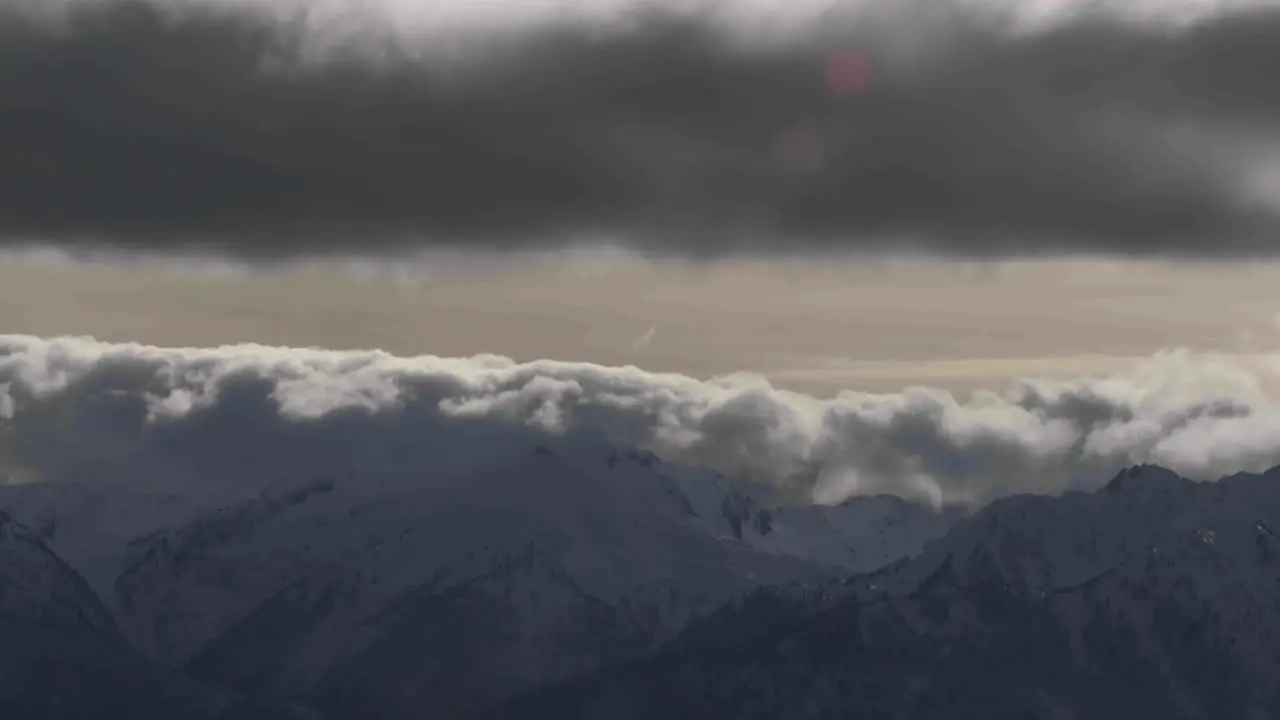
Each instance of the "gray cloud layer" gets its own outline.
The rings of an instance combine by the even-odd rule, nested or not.
[[[851,393],[826,401],[774,389],[758,378],[736,377],[709,381],[587,364],[544,361],[522,364],[494,356],[459,359],[243,346],[191,350],[108,344],[86,339],[0,336],[0,453],[15,479],[116,473],[203,473],[224,480],[246,472],[299,473],[353,466],[365,469],[401,466],[440,470],[465,442],[484,436],[484,453],[501,453],[502,432],[590,436],[649,448],[668,458],[779,483],[828,503],[858,493],[887,492],[935,501],[981,502],[1011,492],[1052,492],[1100,484],[1126,465],[1154,461],[1194,477],[1208,478],[1280,464],[1280,356],[1233,360],[1178,352],[1162,355],[1128,376],[1054,384],[1029,383],[1011,396],[980,395],[963,405],[945,393],[923,389],[888,395]]]
[[[777,37],[720,22],[724,14],[669,11],[656,4],[609,13],[610,21],[523,22],[529,32],[460,33],[432,21],[408,22],[408,4],[321,2],[337,18],[327,26],[284,2],[107,0],[102,2],[22,3],[0,11],[0,231],[9,241],[106,242],[155,249],[217,248],[249,256],[390,251],[434,244],[505,246],[551,245],[580,233],[617,233],[641,251],[706,256],[730,252],[922,249],[964,255],[1073,251],[1178,255],[1271,254],[1280,193],[1274,190],[1275,123],[1280,117],[1280,10],[1264,7],[1225,11],[1182,26],[1080,11],[1028,32],[952,3],[887,1],[834,12]],[[832,92],[824,76],[831,53],[852,48],[870,63],[870,85],[855,97]],[[367,23],[382,8],[399,25]]]

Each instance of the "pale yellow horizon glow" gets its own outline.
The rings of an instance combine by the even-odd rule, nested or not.
[[[957,392],[1006,389],[1018,379],[1110,375],[1166,349],[1179,348],[1248,355],[1280,347],[1280,264],[1047,260],[997,264],[932,262],[802,263],[726,262],[699,268],[629,259],[581,260],[505,266],[468,274],[359,273],[337,266],[316,265],[264,273],[215,273],[120,265],[85,265],[21,256],[0,261],[0,332],[45,335],[90,335],[105,341],[190,346],[254,343],[456,356],[493,353],[524,361],[541,358],[592,362],[707,377],[743,371],[760,373],[780,387],[827,397],[845,389],[887,393],[918,384]]]

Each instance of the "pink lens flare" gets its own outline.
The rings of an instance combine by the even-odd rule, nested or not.
[[[826,78],[829,89],[836,94],[846,96],[855,96],[865,91],[869,83],[871,70],[869,59],[862,53],[855,51],[844,51],[833,54],[828,60],[826,70]]]

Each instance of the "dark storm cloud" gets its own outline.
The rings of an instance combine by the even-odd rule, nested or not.
[[[461,56],[428,51],[426,38],[391,44],[369,37],[357,52],[303,58],[306,32],[243,6],[162,11],[154,3],[108,1],[75,9],[64,23],[41,23],[0,12],[0,230],[10,241],[99,242],[150,249],[218,249],[252,257],[367,252],[433,245],[543,246],[586,232],[620,233],[640,251],[705,256],[738,251],[893,250],[910,238],[915,248],[964,255],[1074,251],[1200,255],[1271,254],[1276,217],[1246,181],[1266,171],[1266,144],[1280,115],[1280,10],[1261,9],[1225,14],[1179,30],[1086,15],[1029,35],[999,30],[991,18],[939,12],[935,3],[900,3],[862,23],[836,15],[807,42],[766,44],[731,39],[708,22],[658,10],[638,12],[626,28],[566,24],[516,38],[479,39]],[[854,96],[833,92],[825,73],[831,54],[852,48],[870,63],[869,87]]]

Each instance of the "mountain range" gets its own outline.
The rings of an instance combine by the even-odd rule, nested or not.
[[[1126,470],[1096,492],[1008,497],[982,507],[931,507],[888,496],[857,497],[835,506],[799,505],[769,487],[663,461],[648,452],[583,438],[530,437],[426,464],[233,478],[212,489],[162,477],[84,476],[0,487],[0,628],[0,716],[20,718],[154,717],[443,718],[1121,718],[1280,718],[1280,484],[1280,470],[1199,484],[1152,465]]]

